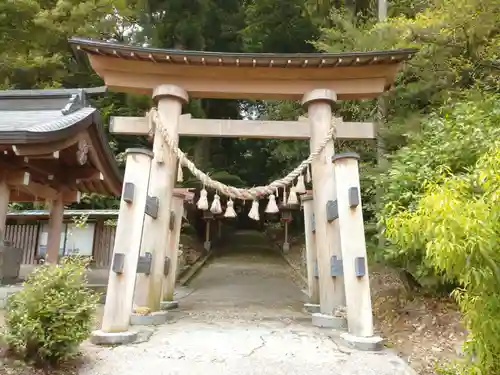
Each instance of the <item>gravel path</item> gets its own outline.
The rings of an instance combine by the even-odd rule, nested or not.
[[[134,375],[139,374],[230,375],[279,375],[283,374],[318,375],[334,374],[351,375],[408,375],[413,374],[399,358],[390,352],[368,353],[348,349],[339,345],[339,340],[327,330],[320,330],[310,326],[310,317],[301,311],[305,296],[290,278],[286,264],[280,257],[261,254],[235,254],[217,258],[205,268],[190,285],[193,291],[180,300],[181,310],[172,313],[169,323],[156,329],[148,342],[112,348],[101,348],[86,344],[84,348],[90,360],[81,371],[80,375]]]

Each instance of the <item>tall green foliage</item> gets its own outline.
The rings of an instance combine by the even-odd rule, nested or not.
[[[463,313],[464,319],[470,334],[465,348],[468,353],[476,358],[466,366],[468,374],[495,374],[500,372],[500,342],[498,338],[500,334],[500,254],[498,250],[500,245],[500,143],[496,140],[488,142],[492,146],[479,159],[469,173],[452,175],[448,172],[441,173],[438,182],[429,183],[425,192],[414,209],[401,212],[387,219],[387,234],[389,239],[402,248],[414,248],[423,249],[426,261],[443,277],[457,282],[461,285],[453,293]]]
[[[82,66],[75,63],[67,43],[68,38],[75,35],[82,35],[93,37],[108,38],[114,34],[117,20],[114,15],[116,11],[126,12],[125,1],[119,0],[13,0],[5,0],[0,3],[0,62],[0,87],[27,89],[82,84],[80,75],[86,70]],[[84,82],[88,84],[88,78],[83,77]]]
[[[253,52],[281,52],[285,53],[304,52],[312,52],[315,48],[309,43],[317,39],[318,31],[307,12],[304,0],[253,0],[248,2],[245,10],[246,16],[246,27],[243,31],[246,47],[247,50]]]
[[[448,110],[457,102],[474,100],[470,98],[463,99],[465,91],[500,92],[498,71],[490,62],[498,60],[499,46],[499,25],[500,3],[495,0],[431,0],[411,3],[400,1],[390,4],[390,19],[380,24],[376,19],[366,20],[341,11],[332,12],[333,27],[324,29],[321,38],[316,44],[317,48],[326,51],[361,51],[411,47],[419,49],[419,53],[410,61],[404,64],[393,89],[386,94],[388,99],[387,126],[381,134],[387,154],[394,154],[392,166],[389,170],[372,170],[374,177],[388,189],[383,202],[388,206],[380,213],[382,222],[391,214],[392,208],[404,201],[406,205],[416,204],[419,196],[414,193],[421,188],[422,179],[415,176],[424,176],[434,173],[428,171],[447,163],[441,160],[463,154],[464,159],[470,152],[453,151],[453,147],[423,147],[421,140],[427,138],[436,140],[437,135],[434,128],[440,124],[441,109],[444,105]],[[359,120],[375,118],[377,103],[373,101],[341,103],[342,116]],[[407,256],[404,249],[399,249],[399,260],[408,266],[416,260]],[[475,138],[477,124],[463,129],[465,139]],[[447,139],[441,133],[439,143]],[[435,158],[434,151],[439,151]]]
[[[402,127],[401,132],[411,131],[415,121],[410,120],[417,114],[427,114],[438,108],[457,90],[466,89],[478,85],[487,90],[498,90],[500,81],[498,70],[492,67],[491,61],[498,60],[500,51],[500,24],[499,20],[500,4],[495,0],[434,0],[427,8],[415,14],[412,8],[401,9],[402,13],[381,24],[375,19],[366,22],[341,12],[332,12],[334,27],[323,30],[322,36],[316,45],[319,49],[327,51],[345,51],[352,50],[361,51],[411,47],[420,49],[418,55],[406,64],[396,83],[395,87],[389,94],[390,103],[388,116],[391,126]],[[368,107],[357,104],[353,110],[355,115],[367,116],[375,106],[370,102]]]
[[[401,212],[412,212],[419,203],[427,183],[438,183],[442,178],[443,171],[455,174],[466,173],[500,136],[500,95],[473,92],[465,95],[461,102],[451,102],[438,113],[431,115],[423,124],[422,132],[411,137],[411,143],[393,156],[391,167],[387,173],[381,177],[384,188],[384,206],[381,216],[383,222],[388,225],[394,216]],[[429,266],[424,256],[424,248],[420,242],[404,245],[390,246],[385,250],[388,257],[404,267],[418,277],[431,276],[433,268]],[[427,281],[439,281],[430,279]]]

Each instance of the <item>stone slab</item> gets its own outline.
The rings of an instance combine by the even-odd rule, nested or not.
[[[147,315],[133,314],[131,315],[130,322],[131,325],[135,325],[154,326],[164,324],[167,320],[167,311],[156,311],[158,312],[153,312]]]
[[[318,327],[324,328],[328,328],[340,330],[347,330],[347,320],[342,317],[337,317],[332,315],[328,315],[319,313],[312,313],[312,325]]]
[[[98,345],[105,345],[109,346],[114,345],[124,345],[133,343],[138,337],[138,333],[134,331],[117,332],[115,333],[106,332],[99,330],[92,332],[90,339],[91,343]]]
[[[305,303],[304,305],[304,309],[309,313],[313,314],[316,313],[320,313],[320,306],[319,304]]]
[[[361,337],[353,335],[349,333],[343,333],[340,337],[345,345],[359,350],[368,351],[379,351],[383,349],[385,340],[379,336],[365,337]]]
[[[179,305],[178,301],[174,301],[162,301],[160,305],[161,310],[169,310],[176,309],[180,306]]]

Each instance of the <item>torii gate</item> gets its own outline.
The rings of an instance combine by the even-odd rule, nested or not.
[[[376,97],[392,86],[401,63],[417,52],[412,49],[360,53],[272,54],[225,53],[171,50],[136,47],[77,38],[69,40],[75,49],[86,53],[94,70],[100,75],[111,90],[152,95],[158,107],[158,114],[167,136],[176,142],[179,136],[194,136],[258,138],[310,139],[311,151],[317,149],[329,132],[333,121],[336,127],[336,137],[342,139],[375,139],[374,125],[370,123],[346,123],[332,116],[332,105],[338,100],[364,99]],[[123,343],[133,341],[136,334],[129,330],[133,301],[143,301],[153,312],[152,319],[161,319],[162,288],[173,291],[173,277],[164,282],[165,274],[175,273],[175,254],[178,243],[177,228],[171,221],[172,195],[175,180],[176,160],[158,126],[151,128],[149,117],[137,118],[114,117],[110,127],[112,133],[142,135],[154,132],[153,152],[146,150],[128,150],[121,205],[103,320],[101,330],[92,334],[95,343]],[[380,348],[381,338],[374,336],[372,312],[360,194],[357,155],[335,155],[331,139],[312,165],[313,191],[312,205],[304,201],[309,218],[314,212],[314,228],[309,224],[305,230],[314,233],[316,249],[320,312],[313,314],[313,325],[348,330],[341,335],[347,343],[362,349]],[[200,98],[301,100],[308,113],[308,118],[290,121],[203,120],[181,115],[182,107],[190,98]],[[336,316],[337,311],[347,308],[347,321]],[[168,260],[171,269],[166,273]],[[308,263],[309,272],[314,268]]]

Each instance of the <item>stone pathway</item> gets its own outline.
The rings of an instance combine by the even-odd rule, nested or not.
[[[288,266],[278,255],[258,253],[238,253],[217,258],[205,267],[190,286],[191,291],[179,294],[180,311],[171,313],[172,318],[166,325],[156,328],[148,341],[137,344],[112,348],[102,348],[85,344],[84,349],[89,355],[89,361],[81,371],[81,375],[134,375],[139,374],[230,375],[294,375],[324,375],[329,374],[356,375],[408,375],[413,374],[401,359],[390,352],[370,353],[351,350],[341,346],[337,337],[327,330],[320,330],[311,326],[310,317],[301,310],[305,296],[290,279]]]

